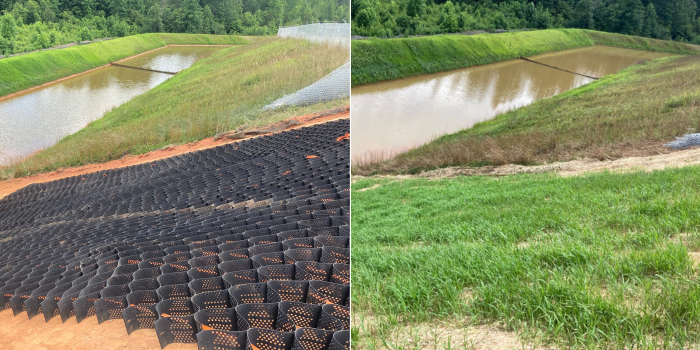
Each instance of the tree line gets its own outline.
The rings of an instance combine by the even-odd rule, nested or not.
[[[274,35],[280,26],[288,26],[321,21],[350,21],[349,2],[345,0],[105,0],[0,0],[0,54],[20,53],[78,41],[109,37],[120,37],[142,33],[166,32],[171,33],[236,34],[243,35]]]
[[[694,43],[700,43],[700,18],[697,17],[700,0],[538,0],[534,1],[518,0],[351,0],[353,30],[354,35],[385,37],[415,35],[427,35],[478,30],[513,29],[582,28],[662,39],[669,39]]]

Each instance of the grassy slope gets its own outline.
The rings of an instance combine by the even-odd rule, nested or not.
[[[117,159],[126,153],[137,154],[157,149],[166,145],[196,141],[236,127],[246,123],[250,126],[266,124],[282,119],[349,103],[347,98],[316,105],[264,112],[259,111],[263,106],[286,94],[294,92],[316,81],[347,61],[347,51],[294,39],[282,40],[271,37],[260,39],[246,45],[224,49],[213,55],[197,62],[191,67],[144,94],[136,97],[97,120],[75,134],[65,137],[55,145],[19,163],[6,168],[5,172],[13,176],[23,176],[29,173],[48,171],[61,167],[101,162]]]
[[[698,46],[674,42],[615,34],[575,29],[559,29],[496,34],[483,34],[470,36],[458,35],[450,35],[397,39],[354,40],[352,46],[352,86],[404,77],[492,63],[549,52],[588,46],[596,44],[683,54],[698,53]]]
[[[69,47],[65,49],[44,51],[22,55],[0,60],[0,97],[8,94],[107,64],[107,63],[121,59],[170,44],[200,44],[219,45],[246,44],[247,40],[239,36],[188,34],[142,34],[86,45]]]
[[[697,281],[698,270],[687,253],[700,251],[700,191],[700,167],[690,167],[677,170],[619,175],[606,173],[566,179],[551,175],[523,175],[501,178],[473,177],[444,180],[412,180],[366,179],[353,183],[353,318],[363,322],[353,324],[353,344],[359,348],[388,347],[398,349],[418,348],[425,345],[415,338],[396,336],[402,327],[440,320],[453,324],[466,317],[478,322],[499,322],[530,335],[537,332],[567,348],[617,348],[654,349],[668,342],[698,341],[700,337],[700,285]],[[359,191],[378,184],[382,187]]]
[[[440,167],[462,165],[479,166],[483,165],[526,164],[569,160],[584,157],[603,159],[656,154],[669,151],[662,144],[686,133],[700,131],[700,88],[700,55],[659,59],[625,69],[617,74],[608,76],[590,84],[509,112],[456,133],[441,137],[432,142],[380,163],[362,165],[355,168],[356,174],[366,174],[376,172],[413,172]]]

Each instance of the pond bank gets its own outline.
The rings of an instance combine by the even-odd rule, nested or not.
[[[42,51],[0,60],[0,100],[10,94],[91,70],[125,59],[132,58],[136,55],[143,54],[156,49],[170,45],[239,45],[249,43],[247,39],[239,36],[192,34],[142,34],[80,46],[73,46],[65,49]]]
[[[551,52],[596,45],[597,44],[618,47],[679,54],[699,54],[700,50],[698,46],[683,43],[577,29],[555,29],[546,30],[493,34],[481,34],[469,36],[459,35],[444,35],[414,38],[358,40],[352,42],[352,85],[354,86],[422,74],[426,74],[493,63]]]

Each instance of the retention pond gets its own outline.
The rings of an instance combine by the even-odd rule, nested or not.
[[[438,136],[464,129],[508,111],[589,83],[602,76],[615,73],[624,68],[669,54],[601,46],[595,46],[528,57],[529,61],[519,59],[487,65],[412,77],[356,87],[352,89],[352,160],[369,160],[385,158],[430,141]]]
[[[0,101],[0,164],[23,158],[32,153],[51,146],[58,142],[61,138],[79,131],[91,122],[102,117],[105,113],[171,78],[172,74],[154,72],[150,70],[176,73],[189,67],[195,62],[221,49],[221,47],[192,46],[170,46],[120,62],[121,66],[109,66]],[[135,67],[144,69],[127,68],[123,66]]]

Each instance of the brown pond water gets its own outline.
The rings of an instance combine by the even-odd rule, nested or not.
[[[62,138],[78,131],[107,112],[169,79],[172,75],[129,68],[110,66],[26,93],[0,102],[0,164],[19,159],[39,150],[52,146]],[[167,47],[120,63],[125,65],[171,72],[176,72],[188,68],[196,61],[222,49],[218,47],[204,47],[188,46],[186,47]]]
[[[385,158],[426,143],[439,136],[471,127],[476,123],[490,119],[497,115],[532,103],[537,100],[553,96],[574,88],[590,83],[593,79],[522,60],[513,60],[499,63],[401,79],[356,87],[352,89],[352,153],[353,161]],[[597,77],[615,73],[624,68],[656,58],[668,56],[668,54],[600,46],[595,46],[528,57],[535,61],[585,75]]]

